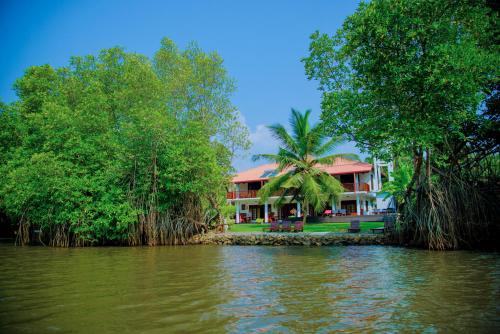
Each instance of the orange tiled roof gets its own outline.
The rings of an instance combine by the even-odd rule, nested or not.
[[[318,167],[332,175],[359,173],[369,172],[373,169],[371,164],[342,158],[337,158],[332,165],[319,165]],[[265,176],[267,171],[270,173],[277,168],[278,164],[274,163],[267,164],[264,164],[237,174],[232,179],[233,183],[238,183],[268,180],[270,176]]]

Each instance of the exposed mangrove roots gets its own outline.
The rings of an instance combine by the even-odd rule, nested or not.
[[[401,206],[398,234],[401,243],[425,247],[438,250],[466,248],[489,247],[494,247],[500,234],[499,223],[500,212],[498,171],[484,168],[479,170],[441,175],[431,182],[427,170],[425,175],[421,176],[414,191],[414,196]]]

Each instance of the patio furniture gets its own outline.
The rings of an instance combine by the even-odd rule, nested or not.
[[[280,228],[279,226],[279,222],[278,221],[274,221],[272,222],[271,222],[269,227],[264,227],[263,230],[264,232],[268,231],[269,232],[279,232]]]
[[[340,209],[339,212],[340,210],[340,215],[343,216],[347,216],[347,210],[345,209]]]
[[[360,224],[360,220],[352,220],[350,223],[350,227],[348,228],[348,232],[351,233],[357,233],[361,231]]]
[[[304,228],[304,222],[302,221],[296,221],[294,224],[294,226],[293,231],[296,232],[303,232]]]
[[[374,228],[372,228],[370,229],[372,233],[384,233],[389,231],[393,229],[394,227],[395,216],[392,216],[386,215],[383,217],[384,227]]]
[[[325,210],[323,214],[323,216],[331,216],[332,214],[332,210]]]
[[[290,232],[291,230],[291,221],[283,221],[281,228],[281,231],[284,232]]]

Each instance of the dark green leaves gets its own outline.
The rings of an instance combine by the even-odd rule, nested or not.
[[[484,97],[487,84],[493,78],[498,77],[499,53],[481,44],[490,33],[487,11],[480,3],[439,1],[378,0],[361,4],[356,12],[346,19],[341,29],[333,37],[317,32],[311,35],[310,54],[303,60],[308,78],[318,80],[320,89],[324,91],[322,106],[323,111],[322,118],[332,133],[340,134],[358,142],[361,148],[386,157],[409,153],[414,147],[430,147],[441,144],[449,134],[460,135],[462,124],[475,118],[480,103]]]

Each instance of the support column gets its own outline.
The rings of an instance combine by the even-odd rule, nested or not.
[[[264,205],[265,206],[264,211],[264,222],[267,223],[269,222],[268,215],[268,202],[266,201]]]
[[[239,224],[240,222],[240,206],[239,202],[236,201],[235,203],[236,207],[236,215],[235,220],[236,224]]]
[[[296,216],[299,217],[301,216],[301,206],[300,202],[297,202],[297,211]]]
[[[379,162],[378,173],[378,189],[381,190],[383,185],[382,184],[381,169],[380,163]]]
[[[331,201],[332,212],[333,214],[336,209],[336,204],[334,199],[331,200]]]
[[[356,205],[357,215],[359,216],[361,214],[360,199],[359,194],[357,194],[356,197]]]
[[[394,167],[393,168],[393,163],[392,161],[388,163],[388,180],[390,181],[394,181],[393,173]]]

